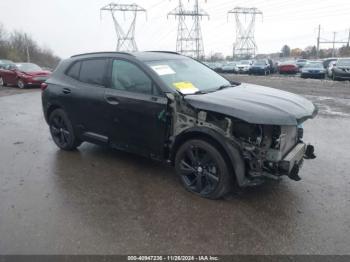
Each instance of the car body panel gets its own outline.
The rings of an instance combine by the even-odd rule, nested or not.
[[[308,118],[316,116],[317,110],[313,103],[302,97],[291,93],[271,88],[249,84],[241,84],[241,85],[216,92],[200,95],[188,95],[184,99],[194,107],[202,110],[215,111],[240,119],[250,123],[258,124],[281,125],[296,125]]]

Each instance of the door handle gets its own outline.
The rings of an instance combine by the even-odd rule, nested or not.
[[[119,99],[118,101],[117,97],[109,95],[105,97],[105,99],[109,104],[114,105],[118,105],[119,103]]]
[[[72,91],[68,88],[63,88],[62,93],[66,94],[70,94],[71,92]]]

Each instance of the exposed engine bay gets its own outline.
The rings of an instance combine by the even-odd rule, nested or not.
[[[245,176],[254,185],[262,183],[265,178],[278,179],[283,175],[287,175],[292,179],[297,181],[301,179],[298,175],[299,170],[303,163],[304,158],[310,159],[315,158],[313,146],[303,143],[303,129],[301,125],[297,126],[293,125],[274,125],[252,124],[242,120],[233,117],[210,111],[198,110],[189,105],[184,101],[170,96],[170,105],[173,115],[171,133],[170,139],[173,144],[177,137],[187,130],[195,127],[212,129],[219,133],[226,138],[228,143],[230,143],[239,149],[245,166]]]

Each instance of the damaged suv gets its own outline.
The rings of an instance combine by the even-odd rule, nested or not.
[[[314,158],[313,146],[304,144],[302,123],[307,119],[315,117],[317,110],[312,103],[300,96],[275,89],[249,84],[230,82],[203,64],[192,59],[172,52],[154,52],[130,53],[108,52],[77,55],[61,62],[49,80],[42,85],[42,101],[44,114],[54,141],[58,147],[64,150],[73,150],[86,141],[138,154],[174,165],[180,179],[187,190],[206,198],[217,199],[229,192],[234,186],[245,187],[259,185],[267,179],[277,179],[284,175],[294,180],[300,180],[298,173],[304,159]]]

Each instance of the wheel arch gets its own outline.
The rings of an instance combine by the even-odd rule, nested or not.
[[[50,104],[47,108],[45,116],[46,121],[48,122],[51,114],[54,110],[59,109],[63,109],[63,107],[58,104]]]
[[[177,135],[174,142],[170,152],[170,160],[172,165],[174,165],[176,153],[182,144],[191,139],[201,139],[210,143],[214,145],[222,154],[226,162],[231,173],[239,186],[244,186],[246,183],[245,170],[245,166],[244,161],[239,149],[231,143],[227,141],[225,137],[216,131],[209,128],[203,127],[193,127],[195,128],[190,128]]]

